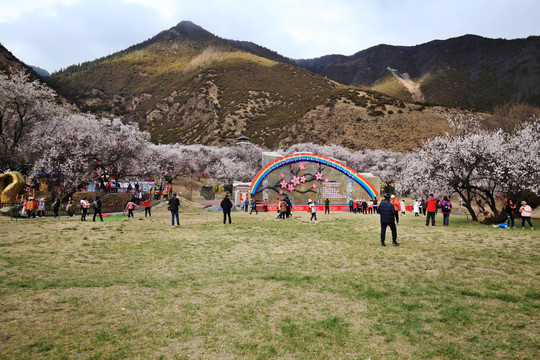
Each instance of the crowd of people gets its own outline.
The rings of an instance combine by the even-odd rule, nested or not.
[[[400,224],[400,216],[406,216],[407,210],[405,200],[399,201],[394,194],[384,194],[384,200],[378,203],[377,198],[370,199],[370,201],[349,199],[348,206],[351,213],[380,215],[381,228],[381,246],[386,246],[386,229],[390,228],[392,236],[392,245],[398,246],[396,225]],[[141,203],[140,198],[135,195],[138,190],[135,185],[135,193],[127,203],[125,208],[128,212],[128,218],[134,217],[134,209],[144,206],[145,210],[145,217],[151,217],[151,201],[157,192],[158,200],[162,195],[168,203],[168,209],[171,213],[171,223],[172,227],[180,225],[179,218],[180,201],[171,186],[159,187],[152,191],[147,199]],[[436,214],[440,210],[443,216],[443,226],[449,226],[452,209],[452,203],[446,195],[441,200],[430,193],[427,198],[414,200],[412,207],[412,211],[415,217],[422,215],[426,218],[425,226],[436,226]],[[531,230],[534,230],[531,219],[532,207],[522,200],[519,211],[511,200],[507,200],[505,208],[506,220],[504,228],[515,229],[515,214],[518,210],[522,218],[522,229],[528,224]],[[31,218],[45,217],[46,205],[45,199],[41,198],[38,203],[33,196],[29,196],[23,203],[21,215]],[[94,210],[93,219],[94,223],[97,217],[103,221],[101,196],[96,196],[92,202],[85,196],[80,201],[81,221],[85,221],[90,207]],[[292,204],[287,195],[277,199],[277,219],[284,219],[291,218]],[[234,206],[227,193],[220,204],[223,213],[223,224],[232,223],[231,212]],[[254,212],[258,214],[257,203],[256,199],[246,199],[240,203],[240,211],[246,212],[251,208],[250,215]],[[307,211],[310,215],[309,221],[317,223],[317,208],[314,200],[308,199]],[[51,206],[54,217],[58,217],[62,203],[57,196]],[[64,208],[69,216],[73,216],[75,211],[73,200],[70,196]],[[324,203],[325,215],[330,213],[330,202],[327,198]],[[263,208],[266,213],[268,209],[268,202],[265,198]]]

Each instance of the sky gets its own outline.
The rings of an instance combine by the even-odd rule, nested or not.
[[[108,55],[144,41],[182,21],[191,21],[219,37],[253,42],[293,59],[313,58],[331,54],[349,55],[379,44],[414,46],[437,39],[445,39],[470,34],[493,38],[516,39],[540,34],[540,0],[294,0],[0,0],[0,43],[26,64],[40,67],[50,72],[57,71],[71,65],[93,60]]]

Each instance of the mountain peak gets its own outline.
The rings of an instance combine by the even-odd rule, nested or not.
[[[183,21],[178,24],[170,29],[164,32],[165,33],[170,36],[185,38],[196,41],[201,41],[215,39],[216,37],[212,34],[206,30],[190,21]]]

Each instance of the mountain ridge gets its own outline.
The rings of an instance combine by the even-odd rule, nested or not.
[[[526,38],[510,40],[500,39],[491,39],[471,34],[445,40],[436,40],[413,46],[395,46],[382,44],[358,52],[350,56],[340,55],[330,55],[312,59],[300,59],[295,62],[310,71],[346,85],[366,87],[385,92],[404,100],[410,100],[377,86],[390,79],[389,68],[405,73],[420,84],[427,102],[485,110],[492,110],[494,106],[508,102],[521,101],[540,106],[540,62],[538,55],[540,46],[540,36],[530,36]],[[456,91],[441,92],[435,88],[434,81],[439,87],[457,87]]]

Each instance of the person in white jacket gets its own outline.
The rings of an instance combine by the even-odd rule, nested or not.
[[[414,215],[415,217],[419,216],[420,210],[420,202],[419,200],[415,200],[413,204],[413,209]]]

